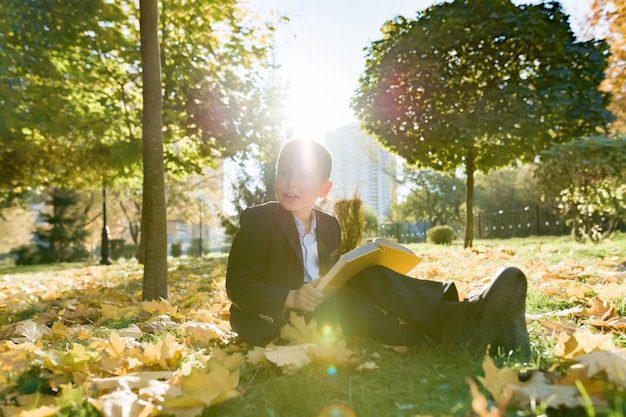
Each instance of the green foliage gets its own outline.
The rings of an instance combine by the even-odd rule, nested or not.
[[[621,223],[626,220],[626,158],[626,137],[620,135],[611,138],[603,136],[584,137],[565,144],[556,145],[541,153],[541,162],[537,165],[536,174],[539,184],[547,195],[553,199],[571,224],[573,234],[577,240],[589,239],[595,242],[599,241],[615,232]]]
[[[463,203],[465,186],[463,180],[453,174],[437,172],[431,169],[425,169],[421,170],[405,168],[405,182],[411,184],[411,191],[404,202],[396,204],[392,207],[392,218],[398,221],[427,222],[431,224],[446,224],[461,221],[461,213],[460,208]]]
[[[22,0],[3,1],[0,22],[0,59],[3,63],[0,73],[0,167],[0,189],[13,190],[17,194],[28,185],[46,184],[79,187],[131,175],[139,175],[141,148],[142,75],[138,24],[140,11],[134,1],[75,0],[26,3]],[[166,169],[170,172],[182,174],[198,170],[219,155],[227,156],[246,152],[249,144],[262,138],[267,129],[265,123],[268,107],[261,99],[260,77],[273,28],[242,12],[240,3],[234,0],[221,0],[214,2],[180,2],[167,0],[160,3],[161,64],[163,77],[163,118]]]
[[[361,242],[363,238],[365,227],[365,221],[363,205],[362,201],[355,192],[352,199],[341,199],[335,202],[333,209],[341,227],[341,246],[340,250],[342,254],[347,252],[357,247]]]
[[[603,79],[608,49],[603,41],[578,42],[558,2],[516,6],[508,0],[458,0],[438,4],[418,13],[416,20],[398,17],[383,24],[383,38],[367,46],[366,66],[352,104],[364,128],[386,147],[404,157],[409,163],[444,171],[464,166],[467,177],[467,207],[466,246],[471,245],[473,226],[473,176],[475,170],[485,171],[510,164],[517,160],[531,161],[540,150],[555,142],[564,142],[604,127],[614,118],[606,108],[610,97],[598,88]]]
[[[377,216],[375,211],[370,207],[364,207],[364,217],[365,223],[364,232],[365,236],[370,237],[378,236],[379,232],[379,225]]]
[[[427,241],[434,244],[445,245],[451,244],[454,238],[454,232],[451,227],[447,226],[436,226],[427,230],[426,234],[427,236]]]
[[[85,239],[89,236],[89,232],[86,228],[86,215],[88,210],[81,206],[80,194],[74,190],[56,188],[51,190],[47,201],[50,211],[41,211],[40,215],[48,225],[38,226],[35,235],[35,245],[22,246],[13,252],[17,256],[16,261],[17,265],[63,262],[73,262],[86,259],[88,253],[84,246]]]
[[[512,210],[521,209],[528,206],[534,206],[542,204],[542,194],[535,178],[532,165],[525,165],[517,167],[505,167],[476,177],[475,188],[475,206],[481,212],[492,213],[501,210]]]

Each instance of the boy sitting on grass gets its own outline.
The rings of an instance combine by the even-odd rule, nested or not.
[[[326,147],[314,141],[297,139],[284,143],[278,156],[275,183],[277,201],[248,208],[240,216],[240,229],[233,242],[228,262],[226,281],[227,292],[232,304],[230,311],[231,326],[241,339],[253,345],[267,344],[276,338],[293,310],[303,312],[315,319],[319,325],[340,325],[345,335],[369,338],[390,345],[412,345],[426,341],[445,346],[458,346],[481,354],[491,345],[491,352],[506,352],[517,350],[526,355],[530,354],[529,339],[525,321],[526,277],[519,269],[511,267],[504,270],[476,297],[460,301],[455,284],[416,279],[380,266],[369,267],[352,278],[334,295],[327,297],[315,287],[316,280],[325,274],[339,258],[341,233],[337,218],[313,208],[318,198],[326,198],[331,188],[332,156]]]

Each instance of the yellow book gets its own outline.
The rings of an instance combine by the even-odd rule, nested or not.
[[[362,245],[342,255],[332,268],[322,277],[318,281],[315,285],[317,289],[321,290],[327,296],[332,294],[344,285],[345,282],[364,269],[370,266],[381,265],[400,273],[405,274],[415,267],[422,259],[412,251],[406,247],[388,239],[380,237],[378,237],[373,240]]]

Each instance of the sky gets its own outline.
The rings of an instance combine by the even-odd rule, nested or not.
[[[325,134],[343,126],[357,121],[349,105],[352,96],[358,85],[358,79],[364,68],[365,56],[363,49],[372,42],[381,38],[380,28],[387,21],[398,15],[414,18],[418,12],[434,4],[434,0],[249,0],[248,4],[256,11],[262,14],[274,10],[280,15],[289,17],[289,23],[279,25],[276,35],[275,54],[275,63],[279,65],[278,78],[285,87],[287,95],[284,100],[285,124],[294,136],[323,141]],[[570,16],[570,23],[577,34],[585,26],[585,15],[588,11],[592,0],[561,0],[564,9]],[[514,0],[517,4],[538,2],[529,0],[522,1]]]

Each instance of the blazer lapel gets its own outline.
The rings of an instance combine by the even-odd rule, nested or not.
[[[292,214],[284,209],[278,203],[274,207],[274,220],[283,234],[302,265],[304,264],[301,245],[294,219]]]
[[[327,273],[331,266],[331,256],[330,252],[332,249],[329,244],[332,241],[331,236],[331,232],[328,226],[328,223],[323,220],[323,216],[317,216],[316,230],[318,251],[320,265],[320,276],[323,276]]]

